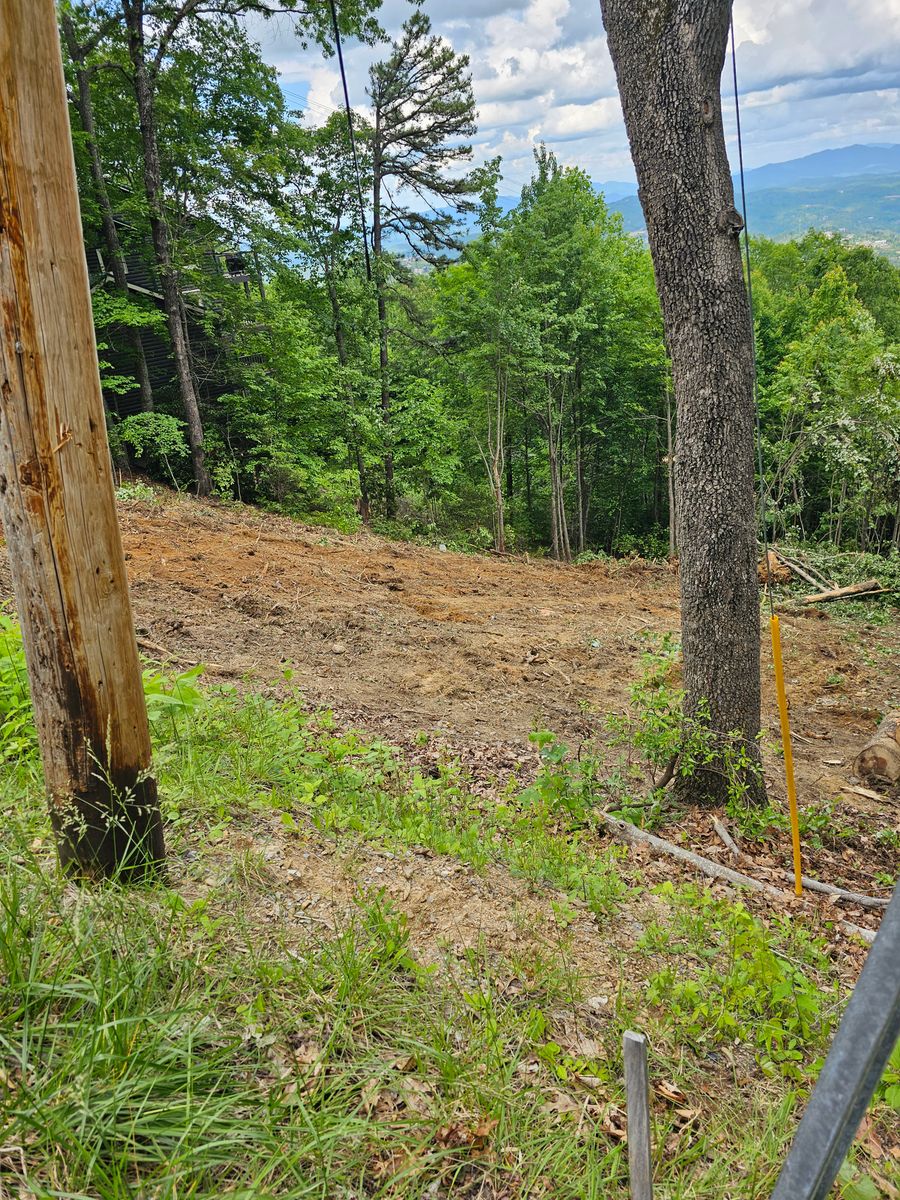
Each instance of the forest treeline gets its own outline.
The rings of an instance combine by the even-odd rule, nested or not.
[[[250,0],[62,0],[60,18],[86,242],[104,268],[92,274],[96,326],[114,458],[169,482],[343,525],[369,520],[385,532],[433,534],[468,545],[541,549],[563,559],[593,551],[668,553],[675,413],[649,250],[608,209],[586,174],[538,147],[531,181],[508,214],[496,203],[502,164],[471,162],[477,115],[467,60],[432,33],[426,8],[414,8],[395,43],[383,39],[375,0],[340,5],[341,31],[378,47],[368,80],[350,79],[356,112],[352,138],[343,111],[315,124],[313,112],[294,112],[247,30],[246,15],[281,8],[304,40],[335,49],[329,6],[267,5]],[[752,249],[764,487],[770,534],[883,551],[900,548],[900,270],[870,250],[812,230],[797,242],[754,241]],[[148,346],[166,343],[165,370],[150,370]],[[134,262],[146,263],[149,282],[137,287]]]

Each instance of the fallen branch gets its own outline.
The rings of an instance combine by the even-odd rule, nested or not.
[[[823,593],[829,590],[829,586],[824,584],[816,578],[797,562],[775,549],[771,553],[793,573],[816,589],[818,592]]]
[[[713,826],[714,830],[720,839],[735,859],[741,858],[741,850],[724,825],[718,818],[713,820]]]
[[[161,659],[173,661],[179,657],[160,644],[143,637],[137,636],[136,641],[138,647],[156,655]]]
[[[785,556],[789,564],[795,564],[801,566],[811,574],[815,578],[816,582],[822,586],[823,590],[835,589],[838,585],[835,581],[825,576],[807,561],[800,563],[791,556]]]
[[[861,907],[882,909],[887,907],[890,901],[884,898],[874,897],[846,890],[836,886],[815,880],[805,876],[801,876],[801,880],[804,887],[811,891],[836,896],[843,900]]]
[[[783,903],[785,898],[785,891],[693,853],[655,836],[623,820],[601,813],[599,818],[612,835],[630,845],[642,844],[648,845],[660,853],[689,865],[709,878],[724,880],[734,885],[767,895]],[[841,921],[839,926],[845,931],[862,937],[869,942],[874,940],[875,932]]]
[[[880,594],[890,590],[882,588],[878,579],[870,579],[858,583],[801,597],[798,602],[804,605],[858,596]]]

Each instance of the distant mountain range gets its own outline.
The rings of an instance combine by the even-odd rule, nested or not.
[[[853,240],[865,242],[900,262],[900,145],[852,145],[756,168],[745,172],[748,223],[751,233],[778,239],[801,236],[810,226],[844,234]],[[634,187],[629,195],[606,196],[611,209],[621,213],[627,231],[644,233],[644,219]],[[735,180],[736,190],[739,204],[739,180]]]
[[[810,227],[842,234],[857,242],[867,243],[900,265],[900,144],[849,145],[745,171],[748,225],[752,234],[778,239],[802,236]],[[595,182],[595,189],[604,196],[610,209],[621,213],[626,231],[644,235],[645,226],[635,183],[624,181]],[[505,214],[517,206],[520,195],[498,196],[498,205]],[[471,219],[466,236],[475,237],[478,231]],[[404,253],[399,240],[389,248]],[[739,181],[735,181],[737,200],[740,205]]]

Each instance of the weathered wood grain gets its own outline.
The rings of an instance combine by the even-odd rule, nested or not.
[[[54,0],[0,0],[0,508],[25,646],[50,810],[64,867],[90,875],[143,874],[162,861],[164,852],[145,705],[114,499]]]

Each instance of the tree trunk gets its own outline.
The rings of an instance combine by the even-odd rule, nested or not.
[[[332,311],[333,328],[339,364],[344,370],[348,365],[349,358],[346,343],[343,316],[335,282],[329,268],[326,268],[326,286]],[[350,421],[349,441],[358,476],[359,495],[356,506],[358,513],[364,524],[368,525],[371,520],[371,507],[367,479],[356,429]],[[350,388],[345,386],[345,393],[348,410],[353,410],[355,406]]]
[[[133,878],[154,874],[164,863],[164,843],[155,783],[150,774],[150,738],[114,499],[55,10],[52,0],[4,0],[0,61],[0,296],[2,307],[0,362],[3,420],[0,432],[0,505],[28,665],[35,716],[52,821],[63,867],[76,874]]]
[[[524,459],[523,463],[525,479],[526,501],[526,510],[530,527],[533,520],[532,486],[530,456],[530,439],[529,435],[530,425],[529,414],[523,402],[522,406],[524,435]]]
[[[551,490],[551,533],[552,555],[557,561],[571,561],[571,552],[566,519],[559,449],[559,440],[560,430],[556,422],[550,390],[548,383],[547,429],[548,433],[548,450]]]
[[[560,546],[557,497],[556,488],[557,477],[556,466],[556,456],[553,432],[553,422],[549,388],[548,393],[546,423],[548,447],[548,459],[551,491],[550,502],[551,548],[551,556],[558,561],[560,557]]]
[[[61,26],[67,49],[75,71],[77,91],[76,103],[87,149],[95,195],[100,212],[102,229],[110,267],[117,290],[127,296],[127,271],[102,166],[95,128],[90,83],[90,72],[86,65],[83,51],[78,42],[71,16],[64,12],[61,19]],[[140,329],[127,329],[127,338],[132,348],[140,398],[140,410],[146,412],[153,410],[153,396]]]
[[[176,368],[180,394],[185,414],[196,489],[199,496],[208,496],[211,491],[211,482],[205,463],[202,424],[198,399],[191,371],[190,358],[182,324],[177,276],[172,259],[169,230],[163,209],[162,176],[156,127],[155,105],[152,82],[144,54],[143,0],[121,0],[128,32],[129,54],[133,70],[133,84],[138,109],[143,156],[143,175],[152,237],[163,294],[163,300]]]
[[[490,481],[493,501],[494,549],[502,553],[506,551],[505,530],[505,503],[503,491],[503,479],[505,468],[507,401],[508,378],[502,367],[497,367],[496,372],[496,388],[493,414],[488,413],[488,456],[486,460]]]
[[[708,710],[712,730],[722,738],[737,736],[753,763],[759,764],[758,737],[760,726],[759,596],[755,572],[754,425],[752,330],[738,241],[743,221],[735,209],[721,113],[720,86],[731,14],[731,0],[600,0],[639,185],[671,359],[677,406],[675,508],[680,570],[684,680],[688,716]],[[727,783],[720,765],[692,780],[691,790],[698,799],[722,801]],[[750,771],[747,781],[753,801],[764,799],[761,771]]]
[[[586,547],[586,537],[585,530],[586,524],[582,428],[580,404],[575,404],[573,408],[572,416],[573,422],[573,436],[575,452],[575,470],[577,513],[578,519],[576,549],[578,554],[583,553]]]
[[[380,401],[385,444],[383,463],[385,491],[385,512],[388,519],[396,516],[396,498],[394,482],[394,463],[390,440],[391,410],[387,308],[385,293],[381,204],[380,156],[378,144],[380,129],[379,113],[376,113],[375,147],[373,157],[373,251],[375,263],[375,280],[379,336]]]
[[[843,522],[846,498],[847,488],[846,477],[842,481],[840,499],[839,498],[837,524],[834,539],[834,547],[839,550],[842,542],[843,532]]]

